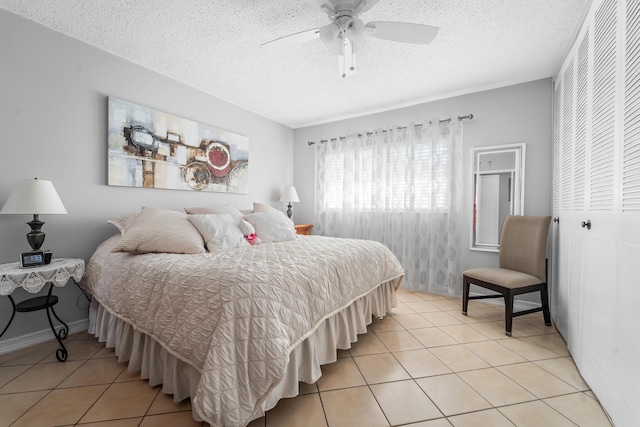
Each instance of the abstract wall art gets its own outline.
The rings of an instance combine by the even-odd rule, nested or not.
[[[108,97],[108,185],[148,188],[177,189],[182,190],[235,193],[248,194],[249,142],[245,136],[176,116],[113,97]]]

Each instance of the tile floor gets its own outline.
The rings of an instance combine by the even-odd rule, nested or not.
[[[563,340],[554,327],[545,327],[540,312],[515,319],[512,339],[504,335],[503,308],[480,301],[470,302],[469,317],[461,316],[459,299],[402,289],[398,295],[399,305],[390,316],[373,322],[368,333],[360,336],[349,351],[338,351],[338,361],[323,367],[323,375],[315,385],[301,384],[301,394],[295,398],[282,400],[263,417],[250,423],[250,427],[324,426],[339,427],[411,426],[415,427],[518,426],[611,426],[595,397],[576,369]],[[208,425],[193,421],[189,400],[175,403],[157,387],[152,387],[117,361],[113,352],[85,332],[68,338],[69,361],[62,363],[55,361],[55,341],[0,356],[0,426],[31,427],[46,426],[143,427]]]

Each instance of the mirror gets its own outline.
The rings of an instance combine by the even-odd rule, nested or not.
[[[474,250],[499,252],[499,237],[504,219],[508,214],[523,215],[524,209],[525,143],[477,148],[473,149],[473,194],[471,224],[470,249]]]

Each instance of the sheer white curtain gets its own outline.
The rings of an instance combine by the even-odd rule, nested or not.
[[[460,288],[460,224],[462,124],[458,121],[440,122],[436,119],[421,124],[360,134],[316,144],[315,207],[314,231],[320,235],[377,240],[389,247],[402,263],[406,273],[402,286],[442,293],[457,294]]]

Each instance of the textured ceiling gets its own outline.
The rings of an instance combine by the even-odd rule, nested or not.
[[[0,0],[0,7],[213,95],[260,115],[294,128],[416,104],[440,98],[549,77],[555,72],[589,0],[383,0],[361,16],[363,21],[384,20],[418,23],[440,27],[440,33],[430,45],[407,45],[370,37],[357,56],[358,72],[343,80],[339,75],[336,55],[329,53],[318,39],[281,50],[260,49],[262,43],[293,33],[320,27],[328,23],[328,17],[303,0]]]

